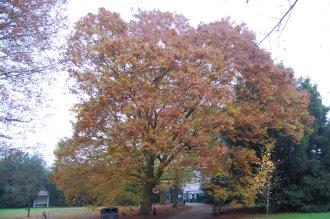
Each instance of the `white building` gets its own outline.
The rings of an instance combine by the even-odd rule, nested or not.
[[[201,186],[199,181],[197,181],[190,183],[186,184],[184,188],[183,189],[183,199],[187,202],[193,203],[198,202],[204,202],[205,196],[204,192],[201,190]]]
[[[38,193],[37,197],[35,198],[33,203],[33,207],[49,207],[49,194],[47,190],[43,189],[41,189]]]

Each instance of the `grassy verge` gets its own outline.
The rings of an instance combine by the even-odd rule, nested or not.
[[[82,215],[86,215],[85,213],[87,208],[31,208],[31,215],[30,219],[35,219],[40,218],[43,211],[52,212],[52,217],[56,218],[67,219],[71,219],[82,218]],[[189,208],[185,206],[181,206],[177,208],[172,208],[172,205],[157,205],[153,205],[156,211],[156,215],[152,215],[146,218],[154,219],[164,219],[171,215],[177,214],[179,212],[184,211]],[[28,211],[24,208],[18,208],[16,209],[0,209],[0,219],[25,219]],[[119,207],[119,219],[147,219],[144,217],[140,217],[138,214],[139,207],[135,206],[131,207]],[[90,212],[93,219],[100,219],[99,213],[100,208],[90,209]]]
[[[270,215],[267,217],[265,218],[270,219],[329,219],[330,217],[330,212],[321,212],[319,213],[283,213]]]
[[[274,213],[268,214],[268,215],[257,211],[256,212],[254,208],[231,208],[230,206],[224,210],[225,212],[220,216],[216,218],[219,219],[330,219],[330,212],[308,213],[299,213],[295,212],[291,213]]]
[[[27,210],[24,208],[7,208],[5,209],[0,209],[0,219],[7,219],[19,217],[23,217],[27,216]],[[72,209],[81,209],[79,208],[57,208],[59,207],[54,208],[50,207],[51,208],[31,208],[30,214],[32,218],[35,218],[36,216],[40,216],[43,211],[59,210]]]

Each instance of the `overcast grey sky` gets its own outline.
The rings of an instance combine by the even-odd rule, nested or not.
[[[296,77],[307,76],[311,78],[312,82],[316,83],[323,98],[324,104],[330,105],[330,89],[329,84],[330,80],[328,63],[330,63],[330,0],[298,0],[295,8],[284,30],[280,29],[272,34],[268,39],[263,42],[260,46],[270,52],[273,58],[277,62],[282,62],[286,67],[290,67],[296,72]],[[83,0],[69,0],[69,17],[72,24],[80,18],[90,12],[96,13],[99,7],[104,7],[112,11],[120,13],[123,18],[128,21],[138,8],[146,10],[158,9],[162,11],[168,11],[182,14],[190,20],[191,24],[195,26],[202,22],[206,23],[218,20],[224,17],[229,17],[237,23],[246,23],[248,28],[255,33],[259,41],[270,31],[294,1],[284,0],[249,0],[249,4],[244,0]],[[49,163],[53,161],[53,152],[59,139],[71,135],[71,126],[70,119],[73,118],[69,111],[74,99],[67,91],[64,78],[60,78],[54,87],[49,91],[49,95],[53,97],[54,100],[45,114],[50,115],[43,118],[41,123],[34,134],[28,136],[25,140],[26,144],[40,144],[40,152],[42,152]]]

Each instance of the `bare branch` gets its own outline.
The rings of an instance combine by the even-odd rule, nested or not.
[[[289,15],[291,15],[291,13],[293,10],[295,6],[298,1],[299,0],[296,0],[289,8],[286,12],[281,18],[278,22],[268,34],[256,45],[258,46],[267,38],[269,37],[272,32],[274,32],[274,31],[276,28],[281,26],[282,22],[286,16],[287,17]]]

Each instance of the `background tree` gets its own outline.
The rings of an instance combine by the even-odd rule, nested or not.
[[[190,182],[194,177],[194,172],[193,168],[188,166],[189,165],[184,165],[176,166],[176,164],[174,161],[164,173],[158,186],[160,187],[159,191],[167,191],[171,194],[172,204],[173,207],[177,207],[177,199],[178,195],[182,190],[186,183]]]
[[[286,79],[277,74],[267,75],[267,77],[272,77],[270,86],[282,89],[281,91],[277,90],[272,91],[278,94],[269,97],[269,92],[262,80],[270,80],[261,77],[252,82],[238,81],[236,88],[236,101],[227,106],[227,111],[230,112],[235,121],[233,129],[221,135],[221,139],[226,145],[228,149],[225,155],[212,154],[214,162],[208,164],[204,170],[203,175],[210,178],[210,182],[205,182],[204,188],[209,195],[214,196],[214,200],[222,205],[228,203],[249,205],[254,204],[256,195],[261,189],[269,188],[264,191],[266,196],[273,184],[273,172],[275,165],[271,157],[277,138],[274,133],[279,133],[294,142],[299,142],[303,134],[304,126],[312,123],[312,118],[306,114],[306,103],[307,93],[302,91],[294,80],[292,71],[281,66],[276,66],[277,71],[287,73]],[[288,105],[279,112],[279,105]],[[291,120],[300,114],[299,120]],[[286,83],[282,79],[290,81],[290,86]],[[283,124],[284,121],[289,122]],[[281,124],[281,128],[277,125]],[[278,179],[277,175],[274,179]]]
[[[192,28],[183,16],[156,11],[148,12],[139,12],[131,22],[125,22],[118,15],[101,8],[97,15],[89,14],[76,23],[75,30],[68,43],[67,56],[70,75],[76,80],[75,92],[81,94],[81,103],[76,106],[77,117],[73,136],[59,144],[54,179],[66,193],[70,192],[65,183],[76,174],[88,175],[86,186],[94,189],[88,190],[90,195],[101,203],[111,200],[111,193],[103,188],[115,188],[119,191],[123,184],[135,182],[140,186],[141,214],[148,214],[151,210],[151,199],[154,189],[160,182],[162,176],[173,162],[184,165],[184,158],[188,153],[192,160],[192,164],[204,169],[217,162],[219,157],[233,157],[235,168],[252,179],[252,169],[246,164],[259,163],[253,147],[259,147],[258,153],[262,154],[270,143],[268,132],[270,128],[279,130],[298,139],[308,118],[307,107],[307,96],[295,90],[295,83],[292,71],[275,67],[268,53],[257,48],[254,35],[241,25],[235,26],[226,20],[202,25]],[[226,146],[223,136],[236,143],[231,147]],[[244,142],[248,142],[249,148],[244,148]]]
[[[18,125],[31,120],[32,115],[28,113],[28,109],[40,103],[38,101],[41,96],[39,82],[47,77],[50,70],[55,71],[58,64],[55,53],[50,51],[60,45],[53,38],[61,29],[65,28],[65,23],[64,0],[1,0],[0,3],[0,103],[0,140],[8,139],[18,130]]]
[[[119,168],[117,172],[113,167],[108,165],[104,165],[106,160],[103,156],[103,152],[98,149],[90,153],[88,163],[84,161],[78,156],[68,156],[60,163],[56,161],[54,170],[50,176],[51,181],[56,183],[65,194],[66,204],[73,206],[112,204],[121,205],[137,205],[140,200],[141,187],[139,183],[133,181],[130,177],[122,179],[122,173]],[[70,145],[74,151],[74,143],[70,140],[60,142],[55,154],[62,156],[63,152],[69,153],[63,150],[65,144],[67,150]],[[58,174],[58,168],[61,168],[61,175]]]
[[[268,159],[272,156],[270,151],[267,155],[268,160],[267,158],[266,162],[261,165],[261,172],[264,173],[260,175],[259,181],[260,187],[258,190],[257,198],[257,202],[261,202],[262,206],[265,206],[267,215],[272,209],[271,205],[273,201],[273,196],[272,191],[273,191],[278,187],[280,183],[280,179],[278,175],[276,173],[276,163],[275,163],[270,159]]]
[[[33,200],[39,191],[41,187],[47,185],[47,172],[45,168],[45,163],[39,155],[34,155],[32,156],[26,153],[19,150],[10,149],[7,147],[1,147],[0,170],[1,174],[0,179],[1,188],[0,189],[0,199],[1,207],[25,207],[30,208]]]
[[[262,167],[264,162],[270,161],[268,160],[259,159],[253,151],[241,148],[239,152],[237,150],[225,156],[219,157],[214,157],[215,160],[220,160],[220,164],[213,164],[211,168],[209,167],[204,170],[203,175],[205,179],[203,182],[202,187],[205,192],[209,197],[210,201],[221,209],[225,204],[240,205],[253,205],[256,194],[259,188],[265,185],[264,183],[267,179],[268,169],[266,172]]]
[[[62,207],[67,206],[65,199],[65,197],[63,191],[59,190],[57,186],[54,184],[48,181],[46,188],[48,190],[49,194],[49,205],[53,207]],[[48,175],[49,177],[49,174]]]
[[[280,178],[280,182],[279,186],[273,189],[274,199],[273,207],[278,210],[294,211],[298,210],[303,211],[324,211],[329,210],[330,192],[329,175],[330,171],[329,160],[328,162],[330,147],[330,128],[327,119],[327,115],[329,108],[323,105],[321,97],[317,89],[316,85],[312,85],[309,79],[300,79],[300,89],[308,92],[310,96],[309,109],[311,115],[315,118],[313,123],[305,129],[303,138],[300,143],[293,142],[292,139],[285,137],[280,134],[276,136],[276,146],[273,155],[274,162],[277,162],[275,173]]]
[[[18,149],[14,149],[5,145],[1,145],[0,150],[0,208],[16,208],[25,207],[30,208],[35,197],[42,188],[47,189],[49,193],[50,203],[51,206],[63,206],[65,205],[63,192],[59,191],[55,185],[48,182],[48,176],[49,172],[42,157],[38,154],[31,155]]]

